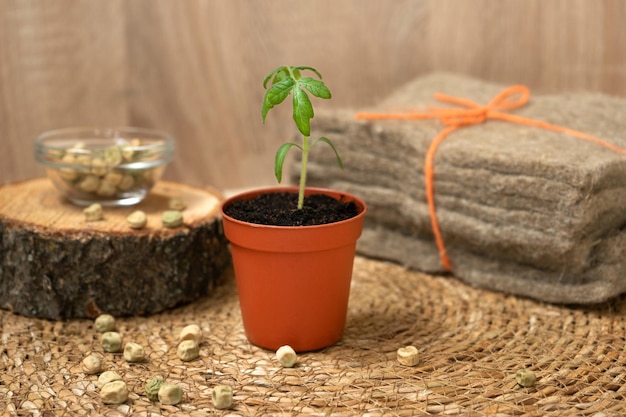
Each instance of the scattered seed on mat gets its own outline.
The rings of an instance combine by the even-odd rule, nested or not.
[[[175,405],[179,403],[182,399],[182,395],[183,393],[181,387],[175,384],[165,383],[160,386],[158,393],[158,398],[161,403],[167,405]]]
[[[285,367],[290,368],[294,366],[297,360],[297,355],[293,348],[287,345],[280,347],[276,352],[276,357],[282,366]]]
[[[522,369],[517,371],[515,375],[516,382],[523,387],[531,387],[535,385],[536,381],[536,376],[534,372],[526,369]]]
[[[140,362],[144,361],[145,355],[144,348],[140,344],[133,342],[127,342],[124,348],[123,356],[126,361],[131,363]]]
[[[184,340],[179,343],[177,350],[177,356],[183,361],[191,361],[199,357],[199,347],[195,340]]]
[[[191,324],[184,327],[181,331],[179,335],[179,341],[188,340],[194,340],[198,344],[200,344],[202,339],[202,332],[199,326],[195,324]]]
[[[117,372],[113,371],[104,371],[98,378],[97,383],[96,381],[96,386],[100,388],[110,382],[123,380],[122,379],[122,378]]]
[[[213,388],[212,395],[212,401],[216,409],[228,409],[232,407],[233,399],[233,392],[230,386],[223,385],[219,385]]]
[[[158,393],[161,387],[165,382],[163,379],[157,377],[152,379],[145,385],[145,392],[147,396],[150,401],[158,401]]]
[[[419,362],[419,354],[418,349],[414,346],[408,346],[397,349],[397,359],[400,364],[407,366],[416,366]]]
[[[102,334],[101,340],[101,344],[105,352],[113,353],[120,352],[122,346],[122,342],[121,335],[116,332],[106,332]]]
[[[127,401],[129,393],[127,388],[126,383],[120,380],[116,380],[108,383],[103,386],[100,390],[100,396],[105,404],[121,404]]]
[[[96,318],[94,322],[96,331],[100,333],[104,333],[110,331],[115,331],[115,319],[112,315],[106,314],[101,314]]]
[[[99,356],[94,354],[90,354],[83,359],[82,363],[82,367],[86,374],[91,375],[96,374],[101,372],[103,368],[102,360]]]

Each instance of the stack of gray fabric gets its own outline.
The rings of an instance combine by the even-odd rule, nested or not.
[[[483,124],[462,128],[451,134],[438,148],[434,161],[437,216],[455,276],[472,285],[558,303],[598,303],[626,291],[626,156],[598,145],[560,133],[491,119]],[[444,272],[434,240],[426,201],[423,169],[426,152],[432,139],[443,128],[437,120],[397,121],[362,121],[355,118],[357,111],[397,112],[408,107],[425,110],[429,106],[450,106],[434,101],[434,93],[440,92],[486,104],[504,87],[458,75],[438,73],[422,77],[404,86],[373,108],[318,112],[312,123],[312,137],[325,136],[333,140],[344,160],[345,170],[339,169],[332,153],[323,146],[315,147],[309,160],[308,185],[335,188],[360,195],[369,205],[365,229],[358,248],[363,255],[394,261],[428,273]],[[599,94],[532,95],[529,104],[511,113],[567,127],[599,137],[626,149],[626,100]]]

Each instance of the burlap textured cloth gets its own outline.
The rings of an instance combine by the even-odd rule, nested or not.
[[[455,276],[473,285],[558,303],[598,303],[626,291],[626,156],[589,142],[560,133],[501,121],[488,120],[483,124],[461,128],[449,136],[439,147],[434,160],[436,213]],[[346,170],[339,169],[331,152],[317,148],[309,163],[308,185],[337,188],[354,193],[365,199],[369,207],[364,233],[359,243],[359,252],[365,255],[394,261],[425,272],[438,273],[443,271],[433,236],[425,195],[424,160],[430,141],[443,128],[437,120],[397,121],[356,121],[354,108],[335,112],[318,112],[313,123],[314,136],[326,136],[333,140],[344,159]],[[599,94],[533,95],[527,105],[512,112],[518,115],[547,122],[594,135],[623,148],[626,144],[626,100]],[[402,87],[374,108],[358,110],[393,112],[443,106],[432,98],[437,91],[487,104],[504,87],[468,77],[439,73],[419,78]]]

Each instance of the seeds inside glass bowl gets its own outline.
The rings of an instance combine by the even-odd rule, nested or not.
[[[174,157],[175,140],[168,134],[157,130],[133,127],[107,128],[75,127],[44,132],[35,139],[35,158],[46,167],[48,175],[58,190],[68,199],[78,205],[85,206],[97,202],[103,205],[132,205],[141,201],[160,178],[167,165]]]

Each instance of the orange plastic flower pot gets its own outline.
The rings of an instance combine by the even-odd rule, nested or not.
[[[361,234],[366,208],[365,203],[357,197],[337,191],[315,188],[308,188],[305,194],[322,193],[344,201],[352,201],[357,205],[359,212],[358,216],[339,222],[314,226],[272,226],[249,223],[237,220],[224,214],[223,208],[236,199],[251,199],[263,193],[274,192],[298,192],[296,187],[275,187],[243,193],[227,199],[222,206],[224,232],[230,244],[244,327],[248,340],[255,345],[272,350],[284,345],[289,345],[295,350],[301,352],[321,349],[335,343],[342,337],[345,326],[356,243]]]

